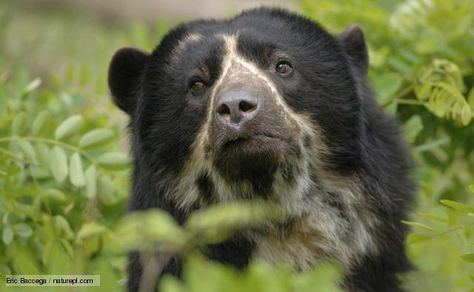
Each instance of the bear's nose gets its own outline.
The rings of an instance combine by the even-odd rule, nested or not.
[[[258,102],[258,97],[250,93],[243,91],[228,91],[219,95],[216,99],[216,104],[217,118],[225,124],[233,126],[239,126],[252,119],[255,117],[259,109]]]

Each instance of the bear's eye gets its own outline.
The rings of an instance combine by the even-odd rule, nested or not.
[[[277,63],[275,67],[275,71],[281,76],[286,77],[290,75],[293,71],[293,66],[287,61],[281,61]]]
[[[190,87],[191,92],[193,95],[197,95],[203,93],[206,87],[206,85],[201,81],[198,80],[196,81],[191,82]]]

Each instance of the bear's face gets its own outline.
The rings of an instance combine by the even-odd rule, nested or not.
[[[320,188],[324,176],[342,176],[358,168],[360,163],[360,146],[358,141],[361,120],[359,86],[353,75],[365,77],[367,66],[367,54],[362,32],[354,26],[335,38],[309,20],[276,10],[253,10],[228,21],[198,21],[182,25],[168,34],[151,55],[130,48],[121,50],[113,58],[109,73],[109,82],[116,104],[131,116],[136,167],[147,167],[147,173],[157,178],[157,182],[167,179],[169,194],[181,209],[191,209],[199,205],[245,198],[272,198],[290,209],[302,211],[307,191]]]

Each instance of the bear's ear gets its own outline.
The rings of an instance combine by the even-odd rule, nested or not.
[[[366,75],[368,70],[369,62],[368,52],[365,40],[363,31],[358,25],[352,25],[345,30],[345,31],[337,36],[346,52],[351,58],[352,62],[360,72]]]
[[[149,59],[149,55],[139,50],[132,48],[122,48],[115,53],[109,65],[108,78],[109,87],[116,105],[131,116],[134,112],[136,104],[137,92],[141,75],[145,66]]]

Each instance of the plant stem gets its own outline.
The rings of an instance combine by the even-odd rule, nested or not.
[[[413,99],[397,99],[394,101],[400,104],[416,105],[420,106],[424,106],[425,104],[424,102]]]
[[[383,104],[381,106],[384,108],[391,104],[393,102],[395,102],[405,96],[413,90],[413,85],[408,85],[408,86],[401,90],[398,94],[391,98]]]
[[[38,165],[38,164],[31,161],[28,161],[19,156],[12,152],[6,149],[0,147],[0,152],[4,153],[5,155],[9,156],[15,160],[25,163],[25,164]]]
[[[9,136],[11,137],[0,138],[0,143],[2,142],[6,142],[23,139],[31,141],[40,142],[41,142],[54,145],[61,146],[70,150],[78,152],[89,160],[94,164],[98,164],[96,160],[88,154],[81,149],[73,145],[69,144],[59,141],[51,139],[46,138],[34,137],[27,136],[23,137],[15,136]]]

